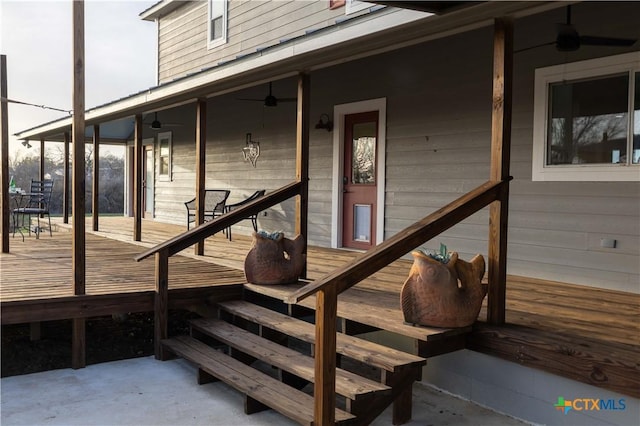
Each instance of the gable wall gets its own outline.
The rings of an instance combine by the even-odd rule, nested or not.
[[[345,7],[329,10],[328,1],[288,1],[278,0],[268,1],[230,0],[228,11],[228,36],[226,44],[209,50],[207,46],[207,1],[190,2],[160,19],[158,30],[159,49],[158,56],[158,72],[160,84],[234,58],[237,56],[255,52],[257,48],[262,48],[278,44],[281,40],[303,35],[305,30],[322,28],[334,23],[336,18],[345,15]]]

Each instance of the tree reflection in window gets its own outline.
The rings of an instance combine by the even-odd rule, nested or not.
[[[352,155],[352,182],[356,184],[375,184],[375,178],[376,141],[376,129],[375,122],[369,122],[367,123],[358,123],[353,126]]]
[[[629,78],[627,74],[595,79],[557,83],[550,85],[550,112],[548,134],[547,165],[570,164],[627,163],[628,101]]]

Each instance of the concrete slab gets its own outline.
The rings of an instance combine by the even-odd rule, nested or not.
[[[146,357],[94,365],[78,370],[64,369],[0,379],[1,395],[0,422],[3,426],[18,425],[186,425],[274,425],[283,426],[296,424],[271,410],[249,415],[244,415],[242,396],[233,389],[220,382],[199,386],[195,383],[196,369],[185,360],[157,361],[151,357]],[[408,425],[523,425],[520,421],[435,390],[418,382],[414,387],[414,404],[413,421]],[[391,425],[391,412],[388,408],[373,425]]]

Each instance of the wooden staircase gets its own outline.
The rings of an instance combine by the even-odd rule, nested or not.
[[[313,324],[246,301],[234,300],[219,303],[220,318],[192,320],[191,335],[162,340],[163,348],[198,365],[198,384],[221,380],[244,394],[246,414],[271,408],[301,424],[312,425],[314,420],[314,400],[311,394],[314,377],[314,360],[311,356],[315,337],[315,329]],[[337,362],[340,367],[336,371],[336,423],[368,424],[390,405],[394,405],[393,424],[403,424],[411,419],[412,383],[420,379],[422,368],[426,363],[426,359],[341,333],[337,333]]]

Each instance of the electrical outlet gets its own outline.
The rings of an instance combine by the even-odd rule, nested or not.
[[[617,243],[616,239],[605,238],[601,238],[600,242],[600,246],[604,248],[616,248]]]

